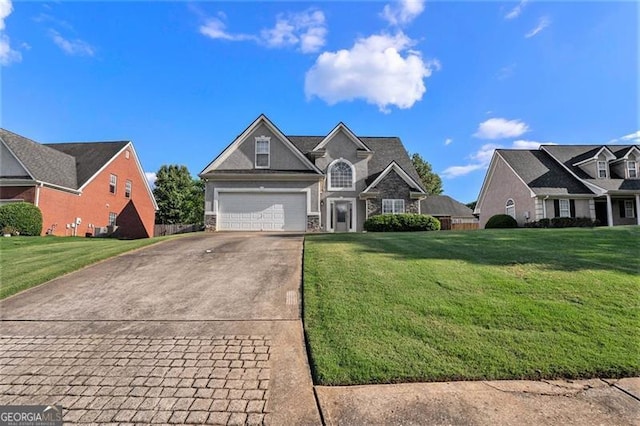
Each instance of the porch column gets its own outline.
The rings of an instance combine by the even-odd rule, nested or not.
[[[607,206],[607,225],[610,227],[614,226],[613,225],[613,213],[611,197],[608,193],[606,196]]]
[[[635,196],[636,212],[637,225],[640,225],[640,194],[636,194]]]

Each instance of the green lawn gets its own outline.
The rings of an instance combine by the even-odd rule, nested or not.
[[[640,375],[640,226],[590,229],[529,229],[456,232],[340,234],[310,235],[305,238],[304,264],[304,321],[315,382],[326,385],[454,380],[616,377]]]
[[[4,298],[95,262],[114,256],[118,254],[155,243],[172,237],[163,237],[133,240],[121,240],[106,238],[55,237],[0,237],[0,299]]]

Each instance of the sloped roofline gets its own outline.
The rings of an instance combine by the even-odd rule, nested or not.
[[[199,176],[201,177],[207,173],[213,171],[223,162],[228,158],[249,135],[261,123],[265,124],[291,151],[297,157],[312,170],[313,170],[319,174],[322,174],[321,170],[310,161],[266,116],[265,114],[261,114],[238,136],[211,162],[200,172]]]
[[[136,165],[144,183],[146,189],[152,201],[155,211],[159,210],[159,208],[140,162],[132,142],[127,140],[127,143],[106,162],[90,177],[86,181],[78,190],[81,191],[99,175],[103,171],[123,152],[128,148],[130,149],[132,153],[136,163]]]
[[[636,145],[632,145],[627,151],[625,155],[611,162],[613,163],[624,160],[628,159],[628,158],[632,151],[636,151],[636,156],[640,156],[640,150]]]
[[[34,181],[36,181],[37,180],[26,166],[7,144],[5,142],[1,135],[0,136],[0,140],[4,146],[18,162]]]
[[[595,160],[599,157],[602,152],[606,150],[607,156],[610,161],[616,159],[616,157],[610,149],[605,145],[606,146],[603,146],[591,157],[581,161],[573,164],[573,166],[579,166],[590,162]]]
[[[363,192],[364,193],[368,192],[372,189],[388,174],[393,170],[408,184],[418,189],[420,193],[426,194],[422,187],[397,164],[395,160],[393,160],[379,175]]]
[[[554,156],[550,151],[546,149],[546,145],[541,145],[539,149],[545,151],[554,160],[564,168],[574,177],[588,188],[593,190],[598,195],[600,195],[608,192],[606,189],[596,185],[583,179],[578,176],[568,167],[561,161]],[[553,144],[549,146],[554,146]],[[610,152],[612,151],[606,149]]]
[[[355,135],[343,122],[339,122],[327,136],[311,151],[317,151],[325,147],[328,142],[341,130],[345,133],[350,140],[357,146],[366,151],[371,152],[370,148]]]

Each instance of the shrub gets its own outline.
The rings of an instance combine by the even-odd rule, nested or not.
[[[516,220],[512,216],[504,214],[499,214],[491,217],[487,222],[484,229],[501,228],[517,228],[518,225]]]
[[[526,223],[525,227],[536,228],[555,228],[578,227],[590,227],[599,226],[600,222],[597,220],[592,220],[586,217],[569,218],[563,217],[564,218],[557,217],[552,219],[545,218],[535,222]]]
[[[364,224],[364,230],[374,232],[401,232],[424,231],[433,231],[440,230],[440,224],[439,220],[429,215],[413,214],[383,214],[374,216],[366,220]]]
[[[41,234],[43,221],[41,212],[39,208],[31,203],[23,202],[17,202],[0,206],[0,228],[8,227],[13,229],[21,235],[32,236],[37,236]]]

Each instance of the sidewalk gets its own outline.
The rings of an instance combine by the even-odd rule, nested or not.
[[[640,377],[617,380],[539,381],[503,381],[459,382],[333,387],[316,386],[315,390],[325,424],[332,425],[544,425],[640,425]]]

